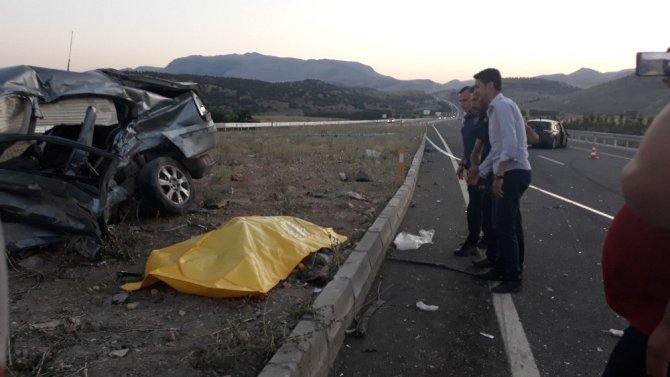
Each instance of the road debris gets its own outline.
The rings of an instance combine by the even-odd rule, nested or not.
[[[602,331],[607,332],[615,336],[619,337],[623,336],[623,330],[614,329],[610,329],[608,330],[604,330]]]
[[[424,301],[420,301],[416,303],[416,307],[424,311],[436,311],[440,308],[438,306],[434,305],[428,305],[423,302]]]
[[[128,347],[123,349],[115,350],[110,352],[108,356],[121,358],[126,356],[129,351]]]
[[[489,333],[480,332],[479,334],[485,337],[490,339],[494,339],[494,335],[488,334]]]
[[[432,243],[432,239],[434,235],[435,231],[434,229],[427,230],[421,229],[418,236],[410,233],[404,232],[398,233],[393,242],[397,250],[415,250],[419,248],[422,244]]]

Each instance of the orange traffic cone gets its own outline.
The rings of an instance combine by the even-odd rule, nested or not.
[[[599,158],[596,151],[596,147],[594,146],[591,151],[588,158],[592,160],[598,159]]]

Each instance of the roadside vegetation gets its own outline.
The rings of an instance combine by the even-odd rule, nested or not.
[[[217,163],[209,176],[195,182],[200,196],[197,208],[184,216],[143,219],[130,209],[114,226],[98,261],[86,260],[64,247],[38,251],[10,259],[11,345],[9,363],[11,376],[224,376],[255,377],[289,335],[295,325],[309,310],[319,290],[332,277],[353,247],[399,187],[425,132],[424,124],[376,124],[357,125],[269,128],[219,133],[220,143],[214,155]],[[244,298],[218,299],[184,294],[163,283],[125,294],[119,287],[125,281],[138,279],[151,250],[168,246],[215,229],[234,217],[251,215],[293,215],[350,237],[348,243],[307,257],[295,272],[265,295]],[[357,173],[364,173],[368,180],[355,180]]]

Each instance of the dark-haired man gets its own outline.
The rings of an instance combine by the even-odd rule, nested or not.
[[[475,80],[474,93],[486,107],[489,123],[489,139],[492,150],[478,168],[474,167],[472,173],[477,173],[482,180],[492,173],[493,215],[492,221],[496,240],[496,253],[495,266],[487,272],[478,276],[486,280],[501,280],[500,284],[492,288],[493,293],[507,293],[518,291],[521,287],[523,267],[520,256],[518,235],[521,230],[517,220],[520,213],[520,199],[531,182],[531,167],[528,160],[527,141],[523,116],[515,102],[501,94],[502,80],[500,72],[493,68],[488,68],[474,75]]]
[[[457,170],[457,175],[460,180],[464,179],[464,172],[468,171],[471,165],[470,160],[474,145],[481,128],[482,118],[481,114],[472,98],[473,88],[469,86],[465,86],[459,91],[458,98],[459,103],[465,113],[463,124],[461,131],[464,153]],[[482,208],[483,192],[477,184],[472,185],[468,184],[467,187],[469,197],[466,213],[468,231],[468,235],[466,239],[454,253],[457,256],[469,256],[477,254],[477,246],[480,241],[480,234],[482,227]]]

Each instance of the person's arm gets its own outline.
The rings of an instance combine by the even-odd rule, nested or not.
[[[534,145],[538,143],[539,141],[539,136],[535,130],[534,130],[526,124],[525,125],[525,131],[527,139],[527,143],[530,145]]]
[[[665,309],[664,315],[660,323],[650,335],[647,348],[646,361],[647,375],[653,377],[666,377],[668,372],[668,363],[670,363],[670,300]]]
[[[479,167],[481,156],[484,146],[484,145],[479,138],[477,138],[473,147],[470,158],[470,168],[468,172],[467,180],[467,184],[471,186],[477,185],[479,180]]]
[[[645,134],[636,154],[623,169],[621,179],[621,185],[626,204],[643,220],[656,226],[670,229],[670,196],[668,192],[668,184],[670,180],[670,105],[667,105],[655,118]]]
[[[464,157],[459,163],[459,165],[456,172],[457,174],[458,179],[461,180],[464,178],[464,173],[466,164],[466,160]]]
[[[484,145],[483,144],[479,138],[477,138],[473,147],[470,158],[471,166],[476,166],[480,164],[481,156],[483,149]]]

